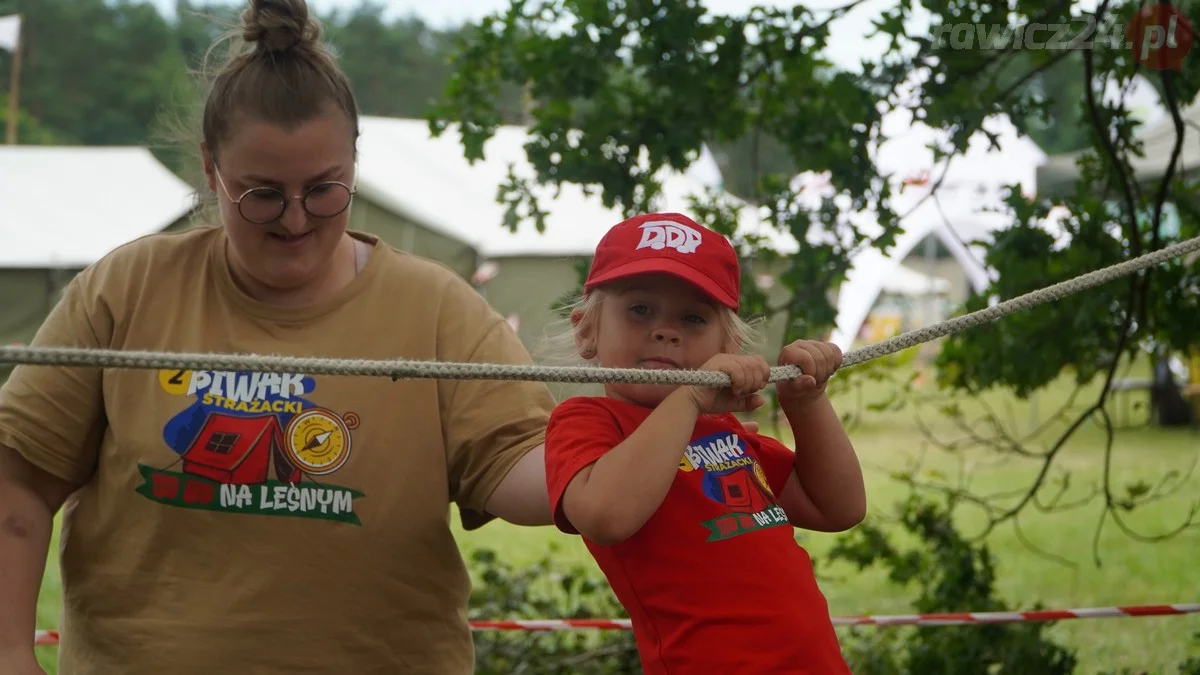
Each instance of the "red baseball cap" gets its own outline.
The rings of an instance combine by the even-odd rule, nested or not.
[[[598,244],[584,288],[585,293],[602,284],[633,276],[651,273],[670,274],[694,285],[721,305],[738,310],[740,297],[740,269],[736,251],[725,237],[678,213],[651,213],[632,217],[614,226]]]

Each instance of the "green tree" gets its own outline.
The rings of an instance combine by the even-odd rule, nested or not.
[[[363,2],[350,11],[338,11],[322,17],[326,37],[336,50],[343,68],[354,85],[361,109],[369,115],[412,118],[422,118],[427,109],[441,97],[451,71],[450,58],[456,31],[436,31],[416,17],[402,18],[388,22],[383,18],[384,8],[382,4]],[[498,103],[506,120],[518,122],[522,114],[520,90],[513,86],[504,87]]]
[[[0,14],[22,13],[23,59],[21,85],[22,107],[62,142],[95,145],[144,144],[149,127],[165,102],[162,94],[175,89],[185,73],[173,28],[151,3],[107,3],[102,0],[0,0]],[[4,72],[8,73],[9,60],[4,58]]]
[[[1056,201],[1070,213],[1062,226],[1072,245],[1060,249],[1047,218],[1054,201],[1026,199],[1014,186],[1008,204],[1012,225],[996,234],[987,261],[999,277],[985,292],[969,298],[968,310],[1121,261],[1200,233],[1193,178],[1183,179],[1175,168],[1161,181],[1138,180],[1129,163],[1141,150],[1133,139],[1136,125],[1123,101],[1104,103],[1099,96],[1105,82],[1126,83],[1140,72],[1158,80],[1173,114],[1194,99],[1200,80],[1197,70],[1149,72],[1125,49],[1098,42],[1090,49],[1025,50],[1013,42],[963,48],[904,27],[917,11],[928,13],[934,26],[966,22],[994,26],[1072,23],[1072,15],[1093,16],[1100,27],[1126,20],[1139,3],[1102,1],[1093,13],[1073,2],[942,0],[901,1],[884,11],[874,25],[891,45],[882,57],[863,61],[861,74],[839,71],[823,58],[830,21],[860,2],[818,15],[799,5],[790,9],[755,8],[741,15],[714,14],[697,1],[514,0],[507,10],[485,18],[460,41],[445,101],[428,116],[435,134],[457,124],[467,158],[475,158],[502,119],[495,97],[502,84],[521,86],[529,94],[532,140],[525,149],[541,183],[587,185],[627,213],[651,208],[659,169],[686,169],[704,143],[737,144],[771,137],[787,155],[748,179],[753,201],[765,206],[771,225],[803,242],[816,227],[823,235],[785,259],[756,241],[743,241],[746,257],[776,264],[789,299],[775,307],[753,297],[747,304],[767,314],[784,314],[786,337],[821,335],[836,317],[827,292],[844,281],[853,251],[869,245],[887,251],[900,227],[889,188],[870,161],[882,113],[902,106],[931,127],[949,131],[959,153],[990,115],[1005,114],[1026,132],[1045,136],[1065,127],[1083,129],[1089,154],[1077,192]],[[1176,352],[1200,347],[1198,276],[1194,266],[1177,261],[1072,297],[1069,304],[1044,306],[945,340],[939,361],[942,385],[961,395],[1003,386],[1028,396],[1064,373],[1074,373],[1081,384],[1103,378],[1104,390],[1053,447],[1058,448],[1089,418],[1108,425],[1102,408],[1118,365],[1150,346]],[[835,197],[806,207],[788,185],[795,171],[828,171]],[[1162,495],[1141,487],[1118,497],[1117,479],[1104,471],[1105,505],[1113,514]],[[516,179],[505,193],[513,223],[525,208],[536,218],[541,208]],[[734,233],[732,214],[710,202],[695,206],[695,216],[721,232]],[[1047,465],[1025,500],[997,516],[997,523],[1015,517],[1041,486],[1056,454],[1033,454]],[[860,230],[848,217],[865,209],[878,214],[879,231]],[[1174,202],[1181,214],[1178,232],[1161,228],[1163,211]],[[1063,147],[1079,147],[1079,138],[1063,138]]]

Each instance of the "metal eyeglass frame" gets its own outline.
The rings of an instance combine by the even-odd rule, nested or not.
[[[356,193],[357,189],[339,181],[326,181],[312,186],[299,195],[289,196],[279,189],[267,186],[261,186],[245,190],[236,200],[230,193],[221,176],[219,168],[214,165],[214,173],[227,198],[237,207],[239,215],[249,222],[260,225],[270,223],[282,217],[286,211],[288,202],[292,200],[299,200],[302,208],[307,214],[315,218],[324,219],[332,218],[344,212],[351,204]],[[346,204],[335,213],[318,215],[310,210],[307,204],[307,199],[314,190],[327,185],[336,185],[346,189],[349,194]],[[278,213],[271,218],[263,220],[249,219],[242,210],[241,202],[247,195],[257,192],[268,192],[278,196],[280,204]],[[357,168],[356,166],[355,177],[357,184]]]

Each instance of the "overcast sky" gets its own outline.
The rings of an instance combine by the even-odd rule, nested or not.
[[[844,70],[859,71],[862,59],[876,59],[887,47],[886,38],[879,36],[866,38],[874,29],[871,23],[886,9],[895,5],[898,0],[866,0],[832,24],[825,57]],[[416,15],[434,27],[444,27],[478,19],[487,14],[502,11],[510,5],[509,0],[369,0],[385,7],[388,19]],[[847,4],[847,0],[809,0],[805,2],[782,0],[701,0],[711,12],[725,14],[743,14],[752,6],[772,6],[786,8],[801,4],[818,13]],[[349,10],[359,5],[363,0],[307,0],[320,13],[336,8]],[[1141,111],[1151,117],[1158,115],[1156,95],[1146,86],[1138,99],[1138,105],[1155,108],[1152,112],[1146,109]],[[909,21],[909,31],[912,35],[928,25],[927,14],[922,13],[918,19]],[[1096,0],[1074,0],[1073,11],[1093,11],[1097,5]],[[159,6],[167,16],[173,16],[175,0],[149,0]],[[1186,8],[1197,0],[1184,0],[1181,4]]]
[[[843,68],[858,70],[856,66],[863,57],[877,56],[886,46],[885,41],[877,37],[867,42],[864,36],[872,31],[871,21],[884,8],[894,5],[894,0],[866,0],[862,5],[832,24],[826,57]],[[387,8],[387,17],[417,15],[435,28],[477,19],[489,13],[500,11],[509,5],[508,0],[373,0]],[[704,5],[712,12],[726,14],[743,13],[753,6],[768,6],[791,7],[799,3],[780,0],[704,0]],[[336,8],[351,9],[359,4],[362,0],[308,0],[309,4],[319,12]],[[846,0],[811,0],[804,3],[813,11],[845,5]],[[173,16],[175,0],[151,0],[169,16]]]

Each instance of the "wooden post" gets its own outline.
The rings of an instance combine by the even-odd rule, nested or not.
[[[9,94],[9,108],[6,132],[6,144],[11,145],[17,145],[19,120],[19,99],[20,77],[22,62],[22,30],[18,29],[17,40],[14,48],[11,67]],[[18,13],[17,18],[18,26],[20,26],[22,18]]]

